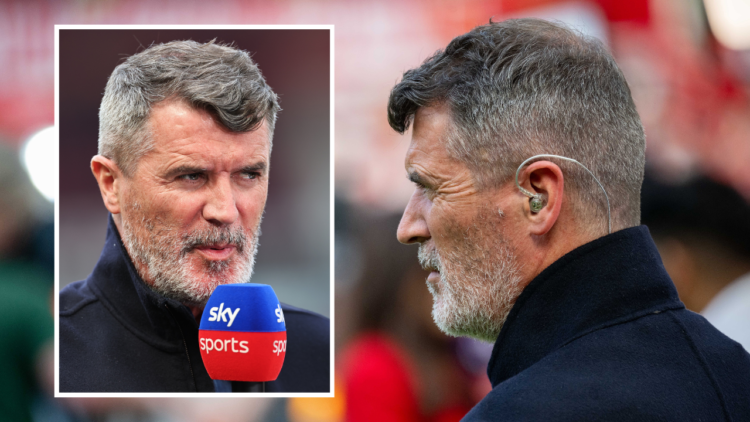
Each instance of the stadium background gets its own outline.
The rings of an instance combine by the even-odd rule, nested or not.
[[[389,90],[405,70],[415,66],[454,37],[488,21],[521,16],[533,16],[561,20],[602,39],[611,48],[628,79],[647,133],[648,169],[666,180],[680,181],[700,172],[729,185],[750,198],[750,104],[750,45],[747,25],[750,15],[746,2],[727,0],[637,0],[633,1],[471,0],[352,2],[342,0],[261,2],[245,1],[101,1],[4,1],[0,18],[0,132],[4,144],[18,150],[30,135],[54,122],[54,24],[335,24],[335,87],[336,319],[337,364],[341,365],[349,341],[358,335],[357,311],[364,306],[360,293],[368,282],[367,271],[381,256],[369,253],[376,241],[384,251],[397,250],[394,225],[413,188],[404,176],[403,159],[409,137],[395,134],[386,123],[385,110]],[[243,420],[309,421],[318,420],[344,420],[348,403],[339,367],[336,399],[64,399],[50,400],[40,393],[33,413],[38,420],[102,421]],[[443,339],[440,346],[452,350],[472,350],[454,363],[468,378],[469,400],[478,400],[486,387],[480,362],[487,346],[459,344]],[[64,197],[93,182],[72,174],[74,187],[62,187],[67,174],[61,174],[60,210],[76,215],[72,201],[68,210]],[[84,264],[70,266],[70,280],[89,270]],[[61,143],[61,170],[72,153]],[[265,226],[261,250],[272,249]],[[80,223],[101,227],[101,216]],[[265,75],[273,75],[258,58]],[[93,237],[96,251],[100,242]],[[304,283],[304,278],[288,277]]]

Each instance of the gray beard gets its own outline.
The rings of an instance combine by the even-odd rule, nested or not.
[[[450,336],[466,336],[493,343],[496,340],[516,300],[523,289],[516,258],[511,249],[500,233],[484,233],[476,224],[463,230],[453,228],[461,231],[460,237],[451,236],[455,239],[464,239],[463,243],[453,248],[438,252],[433,243],[419,245],[419,259],[422,266],[427,269],[434,269],[440,271],[440,280],[438,284],[426,283],[433,298],[432,316],[439,329]],[[482,239],[491,239],[487,244],[480,244]]]
[[[260,223],[249,240],[241,228],[215,227],[195,230],[180,235],[174,228],[159,225],[144,216],[140,219],[140,231],[146,233],[146,239],[141,239],[135,234],[136,229],[123,215],[122,222],[123,229],[122,238],[125,246],[141,279],[156,293],[190,306],[205,306],[208,299],[218,285],[248,282],[252,276],[260,233]],[[198,244],[230,243],[236,247],[236,254],[232,258],[222,261],[212,261],[206,260],[202,262],[202,280],[196,279],[195,274],[191,274],[191,265],[189,252]],[[138,213],[139,209],[136,203],[132,209]]]

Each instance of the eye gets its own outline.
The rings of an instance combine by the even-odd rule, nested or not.
[[[244,179],[249,180],[256,179],[260,177],[260,173],[255,171],[244,171],[242,172],[241,173],[241,177]]]
[[[198,181],[204,176],[200,173],[188,173],[190,174],[186,174],[178,176],[178,179],[180,179],[191,182]]]
[[[432,190],[420,180],[412,180],[412,181],[414,184],[416,189],[422,192],[428,192]]]
[[[431,188],[423,184],[418,182],[414,182],[415,186],[415,189],[422,195],[429,200],[431,200],[436,196],[436,192]]]

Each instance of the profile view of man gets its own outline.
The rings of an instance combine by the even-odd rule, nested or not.
[[[257,391],[258,384],[211,380],[203,364],[199,348],[198,322],[209,297],[218,285],[249,281],[253,270],[262,214],[266,203],[273,132],[279,107],[276,96],[247,52],[212,42],[175,41],[153,46],[129,58],[115,69],[108,81],[100,109],[99,153],[91,161],[91,167],[110,215],[105,247],[90,277],[65,287],[60,293],[60,392],[202,392]],[[279,379],[265,383],[264,391],[289,392],[327,392],[329,388],[329,319],[282,303],[289,345]]]
[[[419,260],[431,272],[426,282],[434,298],[433,318],[443,331],[453,336],[469,336],[495,343],[487,371],[493,388],[489,394],[465,416],[465,420],[562,421],[615,420],[750,420],[750,355],[696,314],[685,310],[661,262],[647,228],[639,225],[640,187],[643,179],[645,138],[627,83],[611,55],[601,43],[555,24],[531,18],[486,24],[458,37],[417,68],[407,71],[391,93],[387,112],[391,126],[401,134],[412,126],[412,139],[404,162],[409,178],[417,185],[397,229],[400,242],[419,245]]]

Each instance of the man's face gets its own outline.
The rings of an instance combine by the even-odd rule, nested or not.
[[[148,121],[155,147],[140,159],[133,176],[121,178],[121,216],[123,241],[140,275],[156,292],[192,306],[203,306],[217,285],[250,281],[260,231],[259,227],[267,196],[270,147],[266,123],[253,132],[239,133],[230,132],[214,120],[208,112],[195,109],[180,101],[165,101],[153,107]]]
[[[420,243],[419,258],[423,266],[431,272],[427,280],[428,287],[433,296],[433,317],[437,325],[448,334],[458,336],[470,336],[489,341],[495,340],[514,302],[521,290],[519,271],[514,249],[504,233],[510,226],[501,213],[503,203],[498,204],[496,198],[512,191],[512,183],[497,189],[479,189],[466,165],[450,157],[445,147],[450,119],[448,112],[440,107],[419,108],[415,116],[411,144],[406,156],[405,166],[410,179],[417,185],[403,216],[398,231],[398,239],[403,243]]]

